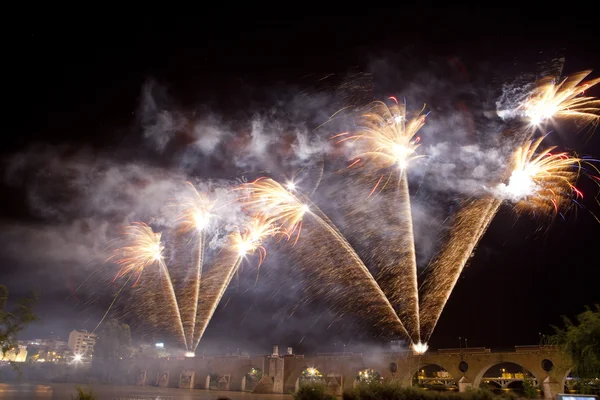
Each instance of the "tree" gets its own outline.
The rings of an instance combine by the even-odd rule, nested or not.
[[[94,347],[93,360],[95,365],[99,365],[105,379],[110,382],[113,368],[119,359],[126,358],[131,355],[131,333],[129,325],[120,322],[114,319],[111,319],[104,322]]]
[[[534,386],[530,377],[526,377],[523,382],[523,394],[525,398],[529,399],[533,399],[539,397],[536,387]]]
[[[12,310],[8,310],[7,307],[9,294],[8,289],[4,286],[0,284],[0,344],[3,358],[9,350],[16,349],[17,343],[17,335],[26,328],[27,325],[37,319],[33,312],[33,308],[38,299],[35,293],[32,297],[20,299]]]
[[[102,328],[98,335],[98,338],[94,346],[94,357],[105,360],[111,361],[127,357],[129,353],[131,344],[131,333],[129,325],[120,322],[114,319],[111,319],[103,323]]]
[[[551,338],[551,343],[560,346],[565,353],[570,356],[573,366],[571,373],[574,376],[579,378],[583,381],[590,381],[600,377],[600,305],[597,305],[593,308],[588,307],[582,314],[577,315],[575,323],[567,317],[563,317],[565,328],[553,327],[556,332]]]

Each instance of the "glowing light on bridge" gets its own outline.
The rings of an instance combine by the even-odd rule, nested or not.
[[[412,348],[415,353],[421,355],[419,354],[424,354],[428,349],[428,345],[425,343],[418,342],[418,343],[412,345]]]

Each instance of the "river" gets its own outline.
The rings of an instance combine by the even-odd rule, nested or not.
[[[95,400],[215,400],[221,398],[227,398],[233,400],[292,400],[292,395],[269,395],[240,392],[193,390],[170,388],[127,386],[112,386],[96,384],[91,386]],[[33,383],[11,384],[0,384],[0,400],[71,400],[72,396],[76,399],[76,384],[37,384]],[[88,385],[78,385],[85,389],[89,389]]]

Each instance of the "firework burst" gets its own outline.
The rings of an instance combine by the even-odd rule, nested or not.
[[[285,188],[277,182],[269,178],[260,178],[252,182],[244,184],[239,188],[244,193],[241,197],[241,201],[248,212],[252,215],[262,215],[266,219],[266,223],[277,227],[278,233],[282,233],[289,238],[296,232],[296,241],[300,234],[302,226],[302,218],[310,209],[308,205],[300,200],[298,196]]]
[[[186,183],[191,190],[191,195],[184,198],[180,206],[183,210],[177,217],[179,228],[182,233],[187,233],[192,231],[199,232],[203,232],[207,230],[210,224],[211,220],[214,216],[211,212],[215,205],[215,201],[210,199],[208,195],[198,192],[196,188],[190,183]]]
[[[106,261],[113,260],[120,268],[114,279],[122,277],[128,274],[137,274],[136,284],[140,278],[145,268],[158,263],[162,266],[162,252],[164,247],[161,243],[161,233],[156,233],[147,225],[143,223],[135,223],[125,228],[122,236],[123,246],[115,250],[114,254]]]
[[[419,146],[420,137],[416,137],[417,132],[425,124],[425,116],[421,115],[407,121],[405,104],[399,105],[393,97],[395,103],[391,106],[379,101],[372,103],[366,113],[362,114],[359,120],[359,129],[355,132],[346,132],[333,136],[337,144],[346,142],[352,144],[353,150],[351,167],[361,162],[367,162],[379,169],[395,167],[404,172],[412,160],[422,157],[418,155],[416,151]]]
[[[577,157],[573,157],[564,152],[551,153],[555,148],[548,148],[541,152],[537,151],[543,139],[543,137],[519,147],[514,153],[512,170],[507,184],[503,183],[497,186],[498,196],[513,202],[517,211],[522,212],[528,211],[533,212],[551,213],[555,214],[566,207],[570,198],[583,196],[573,183],[578,179],[581,160]]]
[[[556,117],[562,117],[573,118],[585,124],[592,123],[597,123],[600,117],[600,100],[592,97],[587,97],[583,95],[585,91],[600,82],[600,78],[582,82],[591,72],[590,70],[577,73],[567,77],[558,83],[553,79],[549,77],[544,78],[538,82],[538,85],[531,95],[521,107],[523,113],[531,126],[536,127]]]
[[[258,252],[259,256],[259,266],[263,263],[266,256],[266,250],[263,245],[263,241],[267,238],[279,234],[279,228],[273,225],[268,218],[261,215],[258,215],[250,220],[246,227],[241,231],[235,231],[231,236],[231,244],[240,257],[244,257]]]

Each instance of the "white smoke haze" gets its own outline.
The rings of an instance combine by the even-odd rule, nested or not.
[[[222,124],[213,117],[210,117],[205,120],[197,122],[193,130],[196,141],[193,143],[206,155],[210,155],[225,138],[232,136],[231,133],[224,130]]]
[[[162,212],[169,199],[174,196],[186,180],[185,176],[175,172],[137,162],[120,162],[102,155],[97,155],[88,150],[73,150],[48,147],[35,148],[14,156],[12,166],[9,170],[8,181],[26,186],[29,204],[34,212],[41,216],[61,220],[92,215],[114,218],[119,222],[126,222],[142,218],[147,219]]]
[[[523,106],[530,95],[535,86],[535,81],[526,81],[524,77],[521,77],[514,82],[504,84],[502,88],[502,93],[496,101],[496,113],[504,121],[522,117],[524,112],[523,110]]]
[[[475,196],[485,194],[490,183],[496,182],[503,177],[509,165],[511,154],[500,149],[492,148],[484,149],[477,145],[471,145],[457,146],[448,142],[442,142],[427,147],[425,151],[430,155],[429,163],[436,166],[426,174],[427,185],[441,192],[450,192],[461,193],[467,196]],[[420,170],[417,174],[423,174]]]
[[[292,146],[294,153],[301,165],[314,160],[321,156],[330,152],[331,150],[331,141],[321,136],[313,135],[312,138],[307,131],[296,131],[296,139]]]
[[[102,262],[106,259],[107,244],[113,239],[114,229],[106,220],[90,218],[84,218],[68,223],[52,225],[29,224],[5,224],[0,234],[5,254],[9,257],[31,264],[52,264],[65,265],[69,264],[80,265]],[[56,272],[49,268],[47,273],[51,274]]]
[[[213,210],[214,217],[208,244],[210,249],[218,249],[224,245],[227,234],[238,227],[243,227],[247,218],[241,207],[231,181],[206,181],[189,179],[182,173],[137,162],[118,161],[86,150],[71,150],[66,147],[55,148],[46,146],[37,147],[13,157],[6,179],[12,184],[26,187],[28,204],[32,212],[42,218],[52,221],[41,224],[3,226],[2,237],[6,249],[11,255],[23,257],[33,262],[80,263],[103,262],[114,248],[122,227],[137,221],[147,222],[158,231],[174,228],[181,210],[178,206],[190,193],[188,181],[194,185],[198,191],[208,193],[217,205]]]

